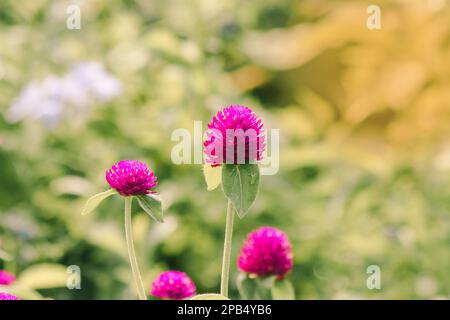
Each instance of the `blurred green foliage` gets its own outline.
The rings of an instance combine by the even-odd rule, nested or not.
[[[26,84],[53,74],[62,75],[78,61],[99,61],[123,83],[123,94],[107,103],[98,103],[90,110],[65,117],[51,130],[31,118],[14,124],[0,117],[0,266],[21,275],[38,264],[77,265],[82,269],[82,290],[69,290],[53,278],[51,285],[31,284],[42,296],[58,299],[126,299],[135,297],[125,249],[123,230],[123,200],[114,196],[87,217],[79,215],[87,196],[107,189],[103,173],[119,159],[137,159],[147,162],[155,170],[166,207],[164,224],[156,224],[135,205],[133,209],[138,254],[147,289],[157,273],[168,268],[185,271],[197,284],[199,293],[218,292],[226,205],[220,190],[207,192],[200,165],[174,165],[171,160],[171,132],[177,128],[193,129],[193,120],[207,122],[218,109],[234,102],[250,106],[263,118],[267,128],[280,128],[280,169],[277,175],[262,177],[261,192],[246,218],[235,223],[232,278],[237,279],[236,257],[246,233],[262,225],[276,226],[288,233],[294,248],[295,268],[288,278],[294,283],[297,299],[376,298],[450,298],[450,275],[450,9],[447,1],[376,1],[382,8],[382,30],[370,31],[366,27],[368,1],[296,0],[232,1],[133,0],[121,1],[25,1],[1,0],[0,5],[0,108],[4,114]],[[82,30],[66,29],[67,5],[81,4]],[[382,290],[368,290],[366,268],[373,263],[381,268]],[[49,276],[42,268],[27,278]],[[235,282],[231,281],[231,298],[238,298]]]

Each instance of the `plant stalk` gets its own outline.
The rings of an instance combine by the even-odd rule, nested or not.
[[[220,292],[222,296],[228,297],[229,276],[232,239],[233,226],[234,214],[233,206],[231,200],[228,200],[225,234],[223,256],[222,268],[221,281],[221,290]]]
[[[125,231],[126,239],[128,254],[130,262],[132,272],[138,295],[140,300],[147,300],[144,287],[140,273],[133,242],[132,226],[131,213],[132,197],[125,197]]]

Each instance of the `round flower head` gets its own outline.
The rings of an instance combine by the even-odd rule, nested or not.
[[[184,272],[176,271],[165,271],[156,278],[152,284],[151,294],[156,297],[163,299],[179,300],[191,297],[196,294],[196,287],[194,283]]]
[[[204,151],[206,155],[206,161],[214,166],[220,165],[224,163],[230,164],[253,163],[262,159],[262,154],[265,147],[265,139],[263,129],[263,125],[261,121],[250,108],[238,105],[234,105],[225,108],[217,113],[217,114],[208,125],[207,138],[204,143]]]
[[[106,179],[110,186],[117,191],[123,196],[143,195],[144,194],[152,193],[151,189],[157,185],[157,179],[152,171],[147,166],[147,165],[141,162],[133,160],[122,160],[112,166],[106,173]]]
[[[8,293],[2,292],[0,292],[0,300],[18,300],[18,297],[14,295]]]
[[[11,273],[5,270],[0,270],[0,285],[8,285],[12,283],[16,280],[15,276]]]
[[[276,275],[280,278],[282,278],[292,269],[293,261],[292,247],[287,237],[283,232],[276,228],[268,227],[261,227],[248,235],[241,250],[241,253],[238,259],[238,268],[242,271],[260,276]]]

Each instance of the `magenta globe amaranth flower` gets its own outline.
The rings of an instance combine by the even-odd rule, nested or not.
[[[9,285],[15,281],[16,279],[16,277],[11,273],[5,270],[0,270],[0,285]]]
[[[0,292],[0,300],[18,300],[18,297],[14,295],[8,293],[2,292]]]
[[[110,186],[117,191],[123,196],[129,196],[142,195],[152,193],[151,189],[157,185],[157,179],[152,171],[148,167],[147,165],[141,162],[133,160],[122,160],[112,166],[106,173],[106,179]]]
[[[265,147],[265,139],[262,122],[251,109],[244,106],[237,105],[233,105],[220,110],[208,126],[207,137],[204,143],[204,152],[206,156],[206,162],[214,166],[220,165],[224,163],[231,164],[253,163],[262,159],[262,154]]]
[[[118,194],[124,197],[124,215],[125,237],[130,265],[137,293],[140,300],[147,300],[145,289],[140,272],[133,241],[132,214],[132,203],[135,199],[144,212],[145,212],[157,222],[163,222],[163,208],[161,198],[152,190],[157,184],[156,177],[146,164],[135,160],[122,160],[113,165],[106,173],[106,179],[109,184],[111,189],[95,194],[88,199],[81,213],[83,215],[91,213],[103,201],[109,197]]]
[[[165,271],[156,278],[152,284],[151,294],[156,297],[163,299],[179,300],[191,297],[195,295],[196,291],[196,287],[194,283],[184,272],[176,271]]]
[[[260,276],[276,275],[280,278],[282,278],[293,268],[293,257],[291,245],[286,235],[281,230],[271,227],[261,227],[248,235],[241,250],[241,253],[238,259],[238,266],[241,271]]]

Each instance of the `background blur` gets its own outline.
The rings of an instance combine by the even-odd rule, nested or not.
[[[133,210],[138,254],[147,289],[158,272],[171,268],[185,271],[192,277],[201,293],[218,292],[226,205],[220,189],[207,193],[200,166],[172,164],[170,135],[175,128],[193,129],[193,120],[202,120],[205,125],[218,109],[235,102],[249,106],[263,118],[267,128],[280,128],[280,170],[276,176],[263,176],[261,192],[246,218],[235,223],[232,277],[237,277],[236,258],[246,233],[264,224],[278,227],[287,233],[294,245],[295,267],[288,277],[294,283],[297,299],[363,299],[450,298],[450,2],[443,0],[392,1],[272,0],[250,1],[178,0],[0,1],[0,267],[16,273],[25,297],[65,299],[135,299],[135,295],[125,248],[123,230],[123,200],[118,197],[108,199],[92,214],[82,218],[80,211],[89,195],[108,189],[103,173],[119,159],[138,159],[149,163],[160,180],[158,189],[166,203],[166,223],[157,225],[135,205]],[[67,265],[79,265],[82,273],[82,291],[64,288]],[[366,26],[368,4],[381,6],[382,30],[368,30]],[[66,29],[67,5],[78,4],[81,9],[81,30]],[[368,290],[366,268],[373,263],[381,268],[381,290]],[[232,280],[231,297],[239,297]]]

